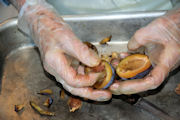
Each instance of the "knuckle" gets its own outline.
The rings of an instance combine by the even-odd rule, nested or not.
[[[155,79],[154,85],[156,88],[161,85],[161,84],[163,80],[164,79],[157,79],[156,81]]]
[[[158,24],[164,25],[163,26],[167,24],[168,21],[163,17],[159,17],[161,18],[156,19],[155,23]]]
[[[154,77],[148,77],[150,78],[146,79],[149,83],[150,81],[150,86],[151,84],[150,89],[156,89],[162,82],[161,81],[163,80],[159,79],[155,79]]]

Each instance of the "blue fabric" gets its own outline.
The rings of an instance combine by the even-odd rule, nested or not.
[[[3,5],[7,6],[11,3],[7,0],[0,0],[0,1]]]

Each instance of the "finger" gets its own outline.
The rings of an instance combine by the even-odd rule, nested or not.
[[[45,56],[45,66],[46,70],[55,76],[61,76],[63,80],[65,80],[68,85],[75,87],[83,87],[90,86],[94,85],[96,81],[100,74],[101,73],[91,73],[87,75],[77,74],[77,72],[71,67],[63,53],[60,50],[56,49],[56,50],[48,52]],[[60,82],[62,81],[57,81]]]
[[[144,32],[144,28],[139,29],[141,30],[136,31],[136,32],[133,37],[129,40],[128,45],[128,49],[131,50],[136,50],[145,44],[144,42],[145,42],[144,38],[145,40],[145,35],[149,34]]]
[[[157,24],[157,23],[153,21],[153,22],[149,24],[145,27],[140,29],[137,31],[136,32],[128,43],[128,49],[131,50],[136,50],[142,46],[144,46],[148,44],[149,43],[153,43],[164,44],[168,42],[167,40],[168,36],[166,35],[169,33],[166,33],[167,31],[163,25],[161,24]],[[162,23],[162,19],[158,19],[155,21],[159,21],[157,22]]]
[[[65,89],[74,95],[78,96],[92,100],[97,101],[107,101],[111,99],[112,95],[110,91],[106,90],[99,90],[88,87],[82,88],[75,88],[70,86],[64,82],[63,84],[62,84]]]
[[[143,45],[139,43],[135,38],[136,37],[132,37],[129,41],[127,46],[129,50],[136,50],[142,46]]]
[[[121,59],[123,59],[131,54],[127,53],[129,52],[123,52],[119,53],[120,60]]]

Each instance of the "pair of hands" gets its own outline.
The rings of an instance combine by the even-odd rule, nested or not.
[[[23,14],[20,19],[23,18],[30,30],[31,35],[35,42],[39,48],[45,69],[50,73],[55,76],[57,81],[61,83],[66,90],[75,95],[97,101],[106,101],[112,98],[112,93],[117,95],[124,94],[131,94],[140,92],[155,88],[159,86],[163,81],[168,74],[180,61],[180,10],[177,10],[172,13],[169,13],[164,16],[157,19],[145,27],[137,31],[129,42],[128,45],[129,50],[136,50],[142,46],[145,46],[147,49],[147,53],[151,61],[155,66],[151,73],[143,79],[139,79],[128,81],[123,81],[119,82],[117,81],[110,86],[109,90],[100,90],[94,89],[90,87],[96,82],[99,75],[98,73],[92,73],[87,75],[83,74],[83,68],[79,68],[78,72],[71,65],[72,60],[71,57],[75,58],[84,64],[91,67],[98,65],[100,61],[100,59],[97,54],[90,49],[79,40],[72,31],[70,27],[64,22],[62,18],[58,16],[51,6],[39,0],[40,2],[35,5],[30,5],[23,9]]]

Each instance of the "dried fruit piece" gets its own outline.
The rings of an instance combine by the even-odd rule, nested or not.
[[[67,104],[68,104],[69,108],[69,111],[72,112],[73,112],[81,108],[82,104],[82,101],[80,99],[72,97],[70,97]]]
[[[102,54],[101,57],[101,59],[105,61],[110,62],[112,58],[111,56],[106,54]]]
[[[119,54],[116,52],[112,52],[112,59],[115,59],[119,58]]]
[[[180,95],[180,84],[178,84],[175,90],[176,94]]]
[[[45,90],[41,90],[38,94],[45,95],[50,95],[54,92],[50,89],[43,89]]]
[[[108,36],[110,37],[107,37],[100,41],[100,44],[106,44],[106,43],[111,41],[112,35]]]
[[[85,74],[87,74],[93,71],[92,68],[88,67],[89,66],[85,66],[84,70]]]
[[[98,66],[90,68],[92,71],[93,72],[103,72],[105,70],[105,66],[102,61]]]
[[[110,61],[112,62],[110,62],[113,67],[113,68],[117,68],[118,64],[119,64],[120,60],[119,58],[115,58]]]
[[[101,61],[101,62],[98,66],[94,67],[85,67],[85,73],[88,74],[90,72],[96,72],[101,73],[99,77],[97,82],[93,85],[94,88],[99,89],[106,89],[113,83],[115,76],[115,71],[112,65],[109,63],[105,61]]]
[[[24,109],[24,105],[22,104],[18,104],[20,105],[15,105],[15,111],[18,112]]]
[[[109,62],[104,61],[103,60],[101,64],[104,66],[105,66],[105,77],[102,79],[98,79],[100,80],[96,82],[94,86],[95,88],[100,89],[106,89],[113,83],[115,75],[115,71],[111,64],[107,63]]]
[[[82,98],[86,101],[90,100],[87,98],[86,98]]]
[[[148,56],[140,54],[133,54],[135,55],[131,55],[122,60],[118,65],[117,69],[116,67],[116,72],[119,76],[119,77],[127,79],[125,78],[132,78],[136,76],[141,73],[143,73],[143,77],[146,73],[147,75],[151,69],[149,68],[151,68],[151,64],[149,58],[148,60]],[[148,69],[149,69],[149,71],[145,71]],[[140,76],[142,76],[141,74]]]
[[[49,108],[52,104],[53,103],[53,99],[50,97],[47,99],[46,99],[43,105]]]
[[[44,115],[50,116],[54,116],[56,114],[53,112],[51,112],[44,110],[35,103],[36,102],[30,101],[30,103],[31,107],[35,109],[39,114]]]
[[[65,93],[64,89],[61,89],[60,92],[60,98],[63,99],[65,98]]]

